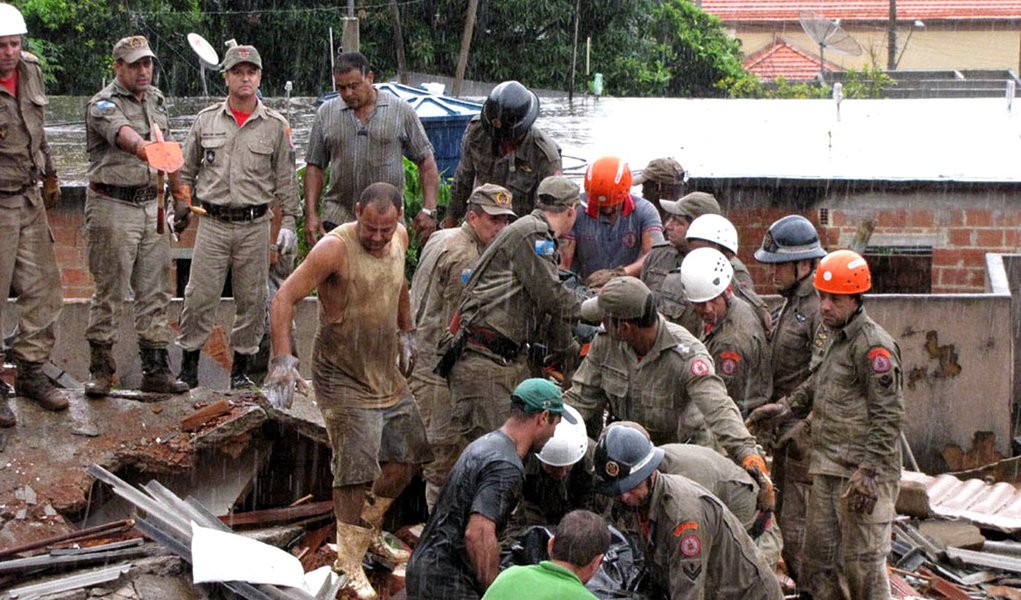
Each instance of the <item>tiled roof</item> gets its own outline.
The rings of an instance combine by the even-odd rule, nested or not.
[[[1015,486],[1010,483],[1002,482],[991,484],[975,479],[962,480],[952,475],[944,474],[933,477],[923,473],[902,471],[901,482],[914,482],[922,484],[926,488],[930,508],[934,515],[945,518],[962,518],[982,527],[1010,533],[1021,530],[1021,494]]]
[[[771,81],[782,77],[787,81],[806,81],[814,79],[819,71],[819,60],[818,56],[800,49],[790,44],[779,37],[770,45],[746,57],[744,61],[745,69],[765,81]],[[843,71],[840,67],[827,61],[825,66],[828,71]]]
[[[801,10],[813,11],[828,19],[840,19],[846,21],[886,21],[889,17],[889,0],[702,0],[701,8],[727,22],[752,22],[797,21]],[[897,0],[897,18],[902,21],[915,19],[925,21],[954,20],[998,20],[1021,19],[1021,0]]]

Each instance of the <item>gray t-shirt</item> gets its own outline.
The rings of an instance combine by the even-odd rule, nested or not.
[[[641,255],[643,234],[650,233],[654,236],[653,244],[663,241],[663,226],[657,210],[648,200],[635,196],[631,196],[635,203],[634,210],[627,215],[620,212],[613,221],[601,214],[594,218],[589,216],[581,207],[571,232],[564,237],[575,240],[574,258],[571,269],[583,278],[601,269],[609,269],[633,263]],[[582,194],[582,204],[587,202],[586,195]]]

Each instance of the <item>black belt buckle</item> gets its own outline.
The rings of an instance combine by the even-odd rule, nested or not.
[[[141,187],[135,188],[130,201],[137,204],[141,204],[153,200],[157,197],[157,191],[155,186],[139,186]]]

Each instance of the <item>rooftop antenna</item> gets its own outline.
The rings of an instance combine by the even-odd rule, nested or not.
[[[820,63],[820,77],[825,82],[825,68],[824,55],[827,48],[837,54],[855,56],[862,54],[862,47],[850,34],[840,27],[839,20],[829,20],[812,11],[802,10],[799,14],[799,20],[806,34],[819,45]]]
[[[219,58],[217,53],[210,43],[197,33],[188,33],[187,38],[190,46],[200,60],[200,77],[202,84],[204,97],[208,95],[205,73],[206,69],[215,70],[219,68]]]

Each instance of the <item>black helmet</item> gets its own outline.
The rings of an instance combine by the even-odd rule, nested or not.
[[[805,217],[798,215],[789,215],[778,220],[771,225],[764,237],[761,246],[753,255],[756,260],[763,263],[784,263],[823,257],[827,253],[822,249],[815,227]]]
[[[481,121],[487,132],[497,141],[501,142],[518,140],[526,134],[537,118],[539,110],[539,97],[517,81],[505,81],[493,88],[483,106],[481,114]]]
[[[596,490],[601,494],[608,496],[618,496],[634,488],[651,475],[661,462],[664,456],[663,450],[653,446],[650,440],[640,432],[629,427],[614,427],[607,429],[597,444],[594,456],[595,472],[603,480]]]

